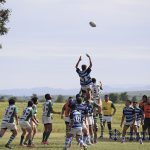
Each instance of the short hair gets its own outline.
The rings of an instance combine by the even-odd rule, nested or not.
[[[87,66],[84,64],[81,66],[82,70],[86,70]]]
[[[148,99],[147,95],[143,95],[142,98],[142,99],[146,99],[147,100]]]
[[[33,106],[33,102],[32,101],[28,101],[28,107],[32,107]]]
[[[94,78],[92,78],[92,82],[95,83],[96,83],[96,79]]]
[[[14,105],[15,103],[15,98],[12,98],[12,97],[8,99],[9,105]]]
[[[35,96],[31,98],[31,100],[35,105],[37,103],[38,99],[39,98]]]
[[[47,100],[51,100],[52,98],[50,94],[45,94],[45,99]]]

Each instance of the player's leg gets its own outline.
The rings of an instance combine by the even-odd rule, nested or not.
[[[26,134],[26,129],[22,128],[21,127],[22,132],[20,140],[20,146],[24,146],[23,145],[24,138]]]
[[[124,125],[122,133],[122,141],[120,142],[124,143],[125,142],[125,138],[126,132],[130,125]]]
[[[97,143],[97,137],[98,127],[97,120],[98,114],[96,114],[98,113],[94,114],[93,119],[94,117],[94,131],[93,129],[94,133],[94,143]]]
[[[136,134],[136,136],[137,140],[141,143],[139,144],[143,144],[142,140],[139,133],[137,125],[135,125],[134,124],[133,129]]]
[[[143,132],[143,136],[142,140],[145,140],[146,139],[145,134],[146,136],[146,130],[148,129],[149,125],[148,126],[147,121],[148,120],[144,119]]]
[[[2,138],[5,133],[7,129],[8,128],[1,128],[0,133],[0,138]]]
[[[49,123],[46,125],[47,127],[45,139],[45,144],[48,144],[48,139],[52,131],[52,123]]]
[[[94,135],[93,137],[94,133],[93,131],[94,123],[93,116],[89,116],[91,117],[88,117],[89,131],[91,144],[92,143],[94,143]]]
[[[101,130],[100,136],[99,139],[103,139],[104,137],[104,130],[106,122],[106,119],[104,115],[102,118],[102,122],[100,122]]]
[[[4,146],[7,148],[11,149],[11,144],[17,135],[17,129],[15,124],[13,124],[9,125],[13,127],[10,127],[12,134],[9,139],[6,145]]]
[[[132,141],[133,141],[133,126],[130,126],[130,136],[129,140]]]

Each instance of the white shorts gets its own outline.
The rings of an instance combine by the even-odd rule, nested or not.
[[[70,123],[70,117],[66,117],[65,116],[64,121]]]
[[[82,134],[82,127],[78,127],[80,128],[71,128],[70,134],[72,134],[74,136],[78,135],[81,136]]]
[[[29,121],[21,121],[20,119],[19,123],[20,127],[24,129],[30,129],[31,127],[31,123],[30,125]]]
[[[137,121],[136,120],[136,124],[139,128],[141,125],[141,120]]]
[[[82,124],[82,129],[87,129],[87,125],[84,120]]]
[[[133,121],[129,122],[125,122],[124,125],[129,126],[133,125]],[[137,125],[137,122],[135,121],[134,125]]]
[[[32,128],[35,128],[37,125],[31,120],[30,119],[30,124]]]
[[[112,116],[103,116],[103,122],[112,122]]]
[[[5,122],[3,121],[1,124],[1,128],[3,129],[16,130],[17,130],[17,127],[15,123],[11,123]]]
[[[42,122],[43,124],[47,124],[52,123],[52,117],[42,116]]]
[[[85,91],[88,89],[91,89],[92,91],[92,84],[88,84],[90,85],[81,85],[81,89]]]
[[[94,121],[93,116],[89,116],[88,115],[87,120],[88,125],[94,125]]]

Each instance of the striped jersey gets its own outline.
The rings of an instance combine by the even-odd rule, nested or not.
[[[23,112],[22,116],[20,118],[21,121],[30,121],[30,120],[34,115],[32,107],[26,107]]]
[[[81,113],[79,111],[75,110],[73,110],[70,114],[70,119],[73,124],[72,123],[72,128],[78,128],[82,127],[82,120]]]
[[[123,112],[123,113],[125,117],[126,122],[129,123],[133,121],[134,121],[135,109],[131,106],[127,107],[124,107]]]
[[[140,121],[143,115],[143,110],[142,109],[138,107],[134,107],[136,116],[136,121]]]
[[[16,106],[14,105],[10,105],[6,108],[4,116],[2,121],[4,122],[13,123],[14,123],[15,119],[14,121],[15,115],[16,115],[18,111]]]
[[[86,101],[85,104],[87,105],[88,109],[88,116],[93,116],[94,109],[99,107],[99,105],[93,101],[92,100],[90,101]]]
[[[80,78],[80,85],[83,86],[90,85],[92,82],[92,80],[90,76],[91,68],[87,68],[86,70],[82,71],[78,68],[77,67],[76,71],[78,74]]]
[[[52,114],[53,110],[52,105],[53,105],[51,100],[46,100],[48,101],[44,102],[43,107],[43,116],[50,117]]]
[[[76,104],[76,106],[77,112],[78,110],[81,114],[81,119],[82,123],[84,120],[85,122],[86,116],[88,113],[88,109],[87,105],[83,104]]]

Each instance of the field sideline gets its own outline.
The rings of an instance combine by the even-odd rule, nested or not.
[[[53,120],[53,131],[49,139],[49,145],[44,146],[40,144],[41,142],[41,140],[43,128],[42,124],[40,123],[38,127],[38,133],[36,137],[35,138],[34,142],[36,146],[37,147],[31,149],[45,149],[62,150],[63,148],[65,136],[65,126],[64,122],[60,117],[59,115],[54,115]],[[117,150],[126,150],[148,150],[150,145],[150,142],[144,142],[143,146],[136,142],[128,142],[124,144],[122,144],[119,142],[114,142],[107,140],[103,141],[98,141],[98,144],[93,145],[89,147],[88,148],[88,149],[95,150],[99,149],[106,150],[114,149]],[[117,112],[113,119],[112,128],[115,129],[115,128],[121,131],[120,125],[120,121],[122,113],[122,108],[125,106],[122,104],[116,104]],[[1,140],[0,138],[0,149],[4,149],[4,145],[8,139],[8,138],[10,135],[9,131],[8,134],[7,132]],[[5,102],[1,102],[0,105],[0,123],[5,109],[8,104]],[[23,149],[27,149],[25,148],[21,148],[17,146],[19,142],[20,138],[20,130],[19,133],[17,137],[14,141],[12,145],[13,145],[15,150]],[[22,102],[23,103],[19,102],[15,104],[18,108],[19,117],[22,113],[23,109],[26,105],[26,103]],[[41,123],[42,104],[43,103],[39,103],[38,106],[38,112],[37,117]],[[54,110],[57,111],[61,111],[63,104],[59,104],[55,103],[54,106]],[[73,142],[71,150],[79,149],[79,148],[76,144],[76,142]],[[109,136],[108,135],[107,128],[104,130],[106,130],[105,137]]]

